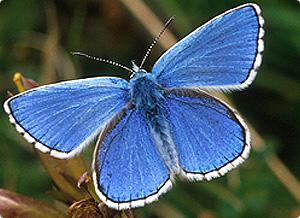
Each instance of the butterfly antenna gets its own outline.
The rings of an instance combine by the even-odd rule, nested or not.
[[[114,61],[102,58],[93,56],[80,52],[72,52],[69,54],[74,55],[76,55],[85,57],[85,58],[97,61],[104,62],[109,64],[126,70],[127,71],[131,72],[129,73],[133,73],[135,72],[131,69],[119,63],[115,62]]]
[[[145,62],[147,58],[150,54],[154,46],[158,41],[167,28],[170,24],[175,18],[175,16],[172,16],[165,24],[164,28],[161,31],[158,35],[153,41],[147,50],[146,54],[145,54],[143,59],[141,63],[139,68],[141,69]]]

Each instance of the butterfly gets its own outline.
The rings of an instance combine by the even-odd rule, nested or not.
[[[249,86],[253,81],[262,62],[264,23],[259,6],[255,4],[244,4],[218,16],[196,29],[164,53],[156,62],[150,73],[134,64],[130,81],[114,77],[97,77],[64,82],[39,87],[9,98],[4,105],[10,121],[23,136],[39,150],[58,158],[69,158],[79,153],[98,136],[92,166],[94,186],[99,197],[109,207],[119,210],[143,206],[157,200],[159,196],[171,189],[177,177],[189,180],[209,180],[223,175],[240,164],[248,157],[250,150],[250,132],[240,115],[226,103],[211,95],[208,91],[213,90],[229,91],[240,90]]]

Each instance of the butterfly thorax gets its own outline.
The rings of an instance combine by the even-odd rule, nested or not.
[[[132,103],[135,107],[145,119],[151,129],[152,134],[159,151],[168,167],[169,167],[170,171],[176,174],[179,172],[179,165],[178,156],[170,134],[169,126],[167,121],[166,114],[164,91],[162,87],[158,84],[152,74],[148,73],[144,70],[139,70],[135,74],[130,81]]]
[[[144,70],[139,70],[141,71],[136,72],[130,81],[130,87],[131,97],[133,101],[133,103],[136,107],[138,110],[142,110],[145,112],[149,112],[151,111],[158,106],[164,101],[163,92],[162,88],[159,85],[155,80],[152,74],[148,73]]]

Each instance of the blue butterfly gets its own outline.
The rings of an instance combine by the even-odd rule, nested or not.
[[[24,137],[38,149],[57,158],[70,158],[78,153],[98,136],[92,167],[96,191],[102,201],[110,207],[119,210],[142,206],[157,200],[160,195],[172,188],[176,177],[192,180],[209,180],[223,175],[240,164],[248,157],[250,150],[250,133],[244,121],[237,112],[224,102],[210,95],[206,90],[215,90],[230,91],[243,89],[252,83],[261,64],[263,48],[264,23],[259,6],[255,4],[245,4],[221,14],[197,29],[176,44],[158,59],[150,73],[135,65],[132,70],[133,73],[129,82],[121,78],[101,77],[70,81],[36,88],[12,97],[5,102],[4,107],[9,116],[9,120]]]

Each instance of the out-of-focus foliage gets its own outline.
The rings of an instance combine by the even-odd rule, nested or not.
[[[299,183],[293,184],[294,179],[300,179],[300,28],[300,3],[296,0],[274,0],[270,1],[258,0],[265,19],[265,49],[262,66],[253,85],[246,90],[228,95],[239,110],[258,133],[262,139],[253,150],[248,160],[240,167],[224,177],[208,182],[180,182],[158,202],[136,210],[138,217],[296,217],[300,215],[299,198]],[[90,76],[108,75],[129,78],[127,71],[108,65],[68,55],[70,51],[83,51],[93,55],[108,58],[129,66],[132,59],[139,63],[153,38],[135,15],[124,4],[123,0],[25,0],[4,0],[0,5],[0,91],[1,104],[7,97],[7,89],[16,94],[17,91],[12,81],[15,72],[21,72],[25,77],[34,79],[42,85],[62,80],[82,78]],[[6,115],[3,110],[0,114],[0,187],[46,202],[53,202],[44,192],[52,188],[52,181],[28,143],[20,136],[9,123]],[[168,29],[179,39],[214,16],[224,11],[247,2],[235,0],[213,0],[209,1],[189,0],[146,0],[142,2],[163,22],[175,14],[176,18]],[[165,49],[157,45],[145,65],[146,70],[150,68]],[[87,154],[87,160],[92,155]],[[256,141],[258,136],[253,136]]]
[[[0,206],[0,211],[1,217],[5,217],[14,218],[12,217],[33,218],[31,217],[38,218],[40,217],[45,218],[54,218],[52,217],[61,218],[67,218],[64,214],[50,206],[46,204],[31,198],[14,193],[11,192],[6,190],[1,190],[0,188],[0,197],[1,201]]]

